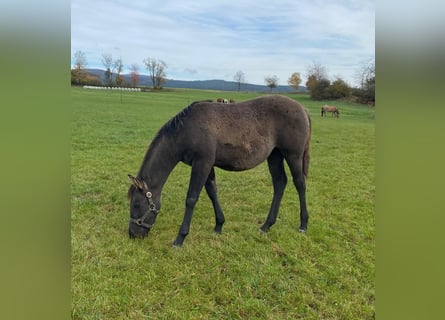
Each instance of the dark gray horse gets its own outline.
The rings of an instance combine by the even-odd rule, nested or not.
[[[216,224],[213,231],[220,233],[225,219],[217,195],[214,166],[231,171],[241,171],[253,168],[267,159],[273,182],[274,192],[271,206],[266,220],[260,230],[266,232],[276,221],[278,211],[287,181],[284,166],[284,159],[288,164],[299,196],[300,206],[300,231],[306,231],[308,220],[305,192],[305,179],[308,174],[311,127],[308,112],[297,102],[284,96],[272,95],[229,105],[223,105],[206,101],[193,103],[167,122],[160,130],[147,150],[137,177],[129,176],[132,183],[127,195],[131,199],[129,231],[130,238],[145,237],[154,224],[161,205],[161,191],[169,175],[180,160],[191,166],[191,176],[185,204],[185,214],[176,239],[173,246],[181,246],[189,231],[193,212],[203,186],[214,206]]]

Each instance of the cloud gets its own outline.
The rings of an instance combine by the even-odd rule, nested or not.
[[[182,76],[195,76],[199,79],[212,78],[224,78],[231,81],[236,71],[243,70],[248,80],[254,83],[262,83],[265,75],[276,74],[281,80],[283,84],[292,72],[298,71],[304,74],[306,66],[315,60],[325,64],[328,69],[350,80],[355,67],[359,69],[359,62],[374,55],[374,1],[347,1],[343,0],[302,2],[283,0],[279,4],[262,0],[247,0],[234,3],[220,0],[203,2],[166,0],[161,2],[135,0],[131,2],[117,0],[101,1],[72,0],[72,51],[82,50],[86,53],[89,65],[100,63],[100,54],[107,53],[122,57],[124,64],[140,63],[146,57],[160,58],[167,62],[169,77]]]
[[[185,68],[184,71],[184,73],[191,74],[191,75],[196,74],[199,72],[195,69]]]

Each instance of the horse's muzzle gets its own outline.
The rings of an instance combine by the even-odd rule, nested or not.
[[[138,226],[136,224],[130,223],[128,231],[129,236],[131,239],[140,238],[144,238],[149,235],[148,234],[150,230],[150,229]]]

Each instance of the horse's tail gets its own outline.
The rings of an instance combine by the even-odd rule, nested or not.
[[[310,154],[309,149],[310,149],[311,129],[311,119],[307,110],[305,110],[308,118],[309,124],[309,130],[307,139],[304,150],[303,157],[303,173],[306,179],[307,175],[308,177],[309,168]]]

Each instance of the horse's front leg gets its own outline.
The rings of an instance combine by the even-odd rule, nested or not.
[[[191,179],[190,177],[189,187],[185,203],[186,208],[183,220],[181,225],[176,239],[173,244],[174,247],[178,247],[182,246],[184,239],[188,235],[190,228],[191,221],[193,214],[194,209],[197,202],[199,198],[199,195],[206,181],[213,164],[211,161],[199,160],[194,160],[192,166]]]

